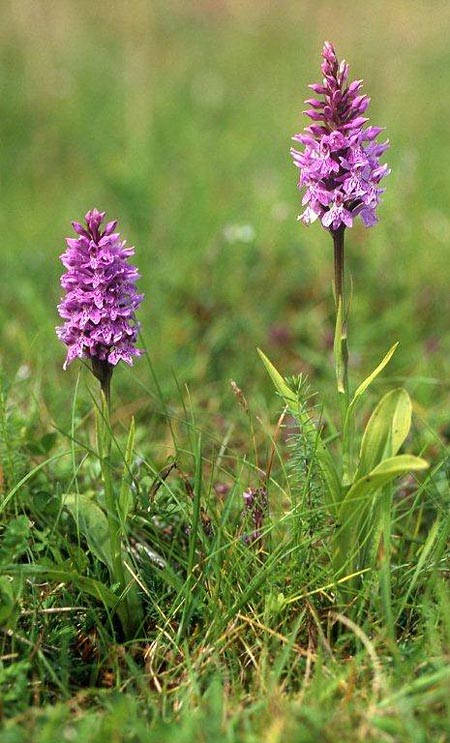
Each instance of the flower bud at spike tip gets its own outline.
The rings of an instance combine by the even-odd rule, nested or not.
[[[322,84],[312,84],[308,86],[323,99],[311,98],[305,102],[310,108],[304,112],[314,123],[292,138],[304,146],[303,152],[292,148],[291,152],[295,166],[299,169],[298,188],[305,191],[302,202],[305,208],[299,219],[307,225],[319,219],[324,227],[334,232],[340,228],[351,227],[356,216],[360,215],[366,227],[372,226],[377,222],[376,211],[383,190],[379,186],[381,179],[390,172],[388,166],[380,164],[379,159],[389,145],[388,141],[380,144],[374,141],[382,129],[378,127],[365,127],[368,119],[361,115],[368,107],[370,99],[361,92],[362,80],[356,80],[348,84],[349,65],[344,61],[339,64],[333,45],[325,41],[322,53],[323,61],[321,68],[324,78]]]
[[[60,280],[66,293],[57,308],[64,324],[56,328],[57,336],[68,348],[64,369],[76,358],[84,358],[91,361],[93,372],[103,387],[108,384],[115,365],[121,360],[131,365],[134,357],[143,352],[135,347],[139,326],[135,319],[135,312],[144,297],[137,292],[135,283],[139,276],[137,269],[128,262],[128,258],[134,254],[134,249],[125,247],[125,242],[121,241],[119,233],[115,233],[116,221],[109,222],[102,229],[105,213],[94,209],[86,214],[85,226],[73,221],[72,226],[79,237],[66,239],[67,249],[60,259],[67,270]]]

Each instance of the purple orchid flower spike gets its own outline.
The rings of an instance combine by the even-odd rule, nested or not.
[[[58,307],[59,314],[64,321],[63,325],[56,328],[57,336],[68,348],[64,369],[76,358],[85,358],[91,361],[93,372],[103,386],[107,385],[114,368],[121,359],[132,366],[133,358],[143,353],[135,345],[139,328],[135,318],[135,312],[144,297],[136,291],[135,281],[140,277],[137,269],[128,263],[128,258],[134,254],[134,248],[126,248],[118,233],[114,231],[118,222],[110,221],[102,229],[105,213],[94,209],[85,214],[85,226],[73,221],[73,228],[79,237],[66,239],[67,249],[60,259],[68,271],[61,277],[61,285],[67,292]]]
[[[322,53],[323,61],[321,69],[324,76],[322,84],[313,84],[309,86],[317,96],[306,101],[308,109],[304,112],[314,123],[292,138],[304,146],[302,151],[291,148],[292,159],[300,171],[298,185],[300,190],[305,189],[302,203],[305,208],[299,219],[308,225],[319,218],[324,227],[332,232],[352,226],[354,218],[359,215],[367,228],[377,223],[376,211],[383,189],[379,188],[380,180],[391,171],[386,164],[380,165],[380,158],[389,145],[388,141],[380,144],[375,141],[382,129],[378,127],[365,127],[368,120],[364,115],[370,102],[369,97],[361,93],[362,79],[348,83],[349,65],[344,61],[339,63],[333,45],[325,41]]]

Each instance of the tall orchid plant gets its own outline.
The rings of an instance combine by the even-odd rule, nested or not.
[[[358,79],[348,84],[349,66],[344,60],[339,64],[334,48],[329,42],[325,42],[322,53],[323,59],[321,69],[324,76],[322,84],[313,84],[309,86],[319,98],[310,98],[305,101],[309,108],[304,112],[313,122],[305,131],[293,136],[294,140],[304,145],[303,152],[291,147],[294,163],[299,169],[298,188],[305,191],[302,201],[305,208],[299,219],[308,225],[318,219],[330,233],[334,241],[335,295],[337,310],[336,349],[336,367],[338,391],[348,399],[347,342],[345,317],[347,313],[344,294],[344,229],[352,227],[354,219],[359,215],[367,228],[377,223],[376,210],[383,190],[379,186],[381,179],[390,172],[387,164],[380,164],[380,158],[389,145],[388,141],[377,143],[376,139],[383,129],[379,127],[366,127],[368,119],[364,116],[371,98],[361,93],[363,81]]]
[[[304,149],[290,149],[294,163],[299,170],[298,188],[303,192],[302,204],[304,209],[299,218],[306,226],[318,220],[332,237],[334,249],[334,289],[336,308],[336,324],[334,350],[338,396],[341,400],[342,418],[341,432],[342,460],[337,464],[324,441],[319,437],[301,394],[302,385],[289,385],[260,351],[262,358],[276,387],[292,414],[297,418],[302,434],[315,454],[326,505],[334,522],[332,556],[337,578],[355,585],[355,577],[375,567],[381,542],[385,559],[389,560],[390,544],[391,483],[398,475],[423,469],[428,465],[423,459],[399,452],[410,429],[412,405],[405,389],[394,389],[383,397],[374,410],[361,439],[358,459],[354,464],[354,416],[363,393],[387,364],[396,349],[394,345],[373,372],[351,395],[348,378],[347,320],[348,312],[345,297],[344,252],[344,233],[359,215],[367,228],[377,223],[376,211],[383,190],[379,184],[390,171],[380,160],[389,142],[376,142],[382,128],[367,125],[368,120],[364,115],[371,100],[362,93],[362,80],[349,81],[349,66],[345,61],[339,62],[332,44],[325,42],[322,53],[323,82],[310,85],[316,96],[306,101],[308,108],[304,113],[313,121],[304,131],[293,137]]]

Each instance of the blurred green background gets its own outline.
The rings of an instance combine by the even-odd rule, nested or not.
[[[73,388],[77,363],[66,374],[61,369],[65,353],[54,334],[64,238],[71,233],[70,223],[94,206],[119,219],[121,233],[135,248],[146,298],[140,313],[143,334],[160,384],[168,400],[177,396],[175,378],[206,405],[227,406],[230,376],[249,394],[272,394],[254,347],[261,346],[286,374],[306,369],[315,383],[333,384],[330,343],[333,330],[331,239],[317,224],[308,229],[296,223],[299,206],[295,170],[289,157],[290,137],[307,123],[301,113],[309,82],[318,81],[322,42],[328,38],[351,65],[351,78],[364,78],[371,124],[385,126],[392,145],[386,156],[392,170],[375,230],[357,226],[348,234],[348,265],[354,280],[350,341],[353,381],[358,382],[395,340],[402,343],[390,370],[391,379],[410,375],[408,384],[420,407],[429,406],[445,423],[448,400],[450,337],[449,257],[450,239],[450,44],[450,5],[447,0],[378,2],[231,0],[135,0],[104,2],[81,0],[0,0],[1,144],[0,154],[2,252],[0,358],[10,377],[40,374],[44,399],[53,415],[59,415]],[[123,366],[114,379],[120,394],[126,396],[139,379],[152,386],[146,361],[140,360],[132,372]]]

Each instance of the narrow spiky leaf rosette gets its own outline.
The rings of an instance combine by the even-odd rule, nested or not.
[[[137,269],[127,261],[134,253],[133,247],[127,247],[115,230],[118,221],[111,221],[103,226],[105,214],[94,209],[86,213],[84,226],[76,222],[71,223],[78,237],[66,239],[67,249],[60,258],[67,271],[61,278],[61,285],[67,292],[58,307],[59,314],[64,321],[63,325],[56,328],[57,337],[68,347],[64,368],[76,358],[85,358],[91,361],[93,372],[103,385],[107,383],[115,366],[121,359],[132,366],[134,357],[143,353],[135,345],[139,327],[135,319],[135,312],[144,297],[137,292],[135,283],[139,276]]]
[[[386,164],[380,165],[380,158],[389,145],[388,141],[379,144],[375,141],[383,128],[377,127],[365,127],[368,119],[363,116],[371,99],[361,93],[362,79],[348,83],[349,65],[344,61],[339,63],[333,45],[325,41],[322,53],[323,61],[321,69],[324,76],[322,84],[313,84],[309,86],[319,98],[310,98],[305,103],[310,107],[304,113],[314,122],[303,131],[292,138],[304,146],[303,152],[291,148],[292,159],[300,171],[298,185],[300,190],[306,189],[301,203],[305,208],[299,218],[307,225],[319,218],[324,228],[334,231],[352,226],[355,216],[360,215],[366,227],[373,226],[377,222],[376,211],[383,190],[379,186],[381,179],[390,172]]]

